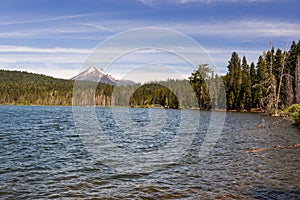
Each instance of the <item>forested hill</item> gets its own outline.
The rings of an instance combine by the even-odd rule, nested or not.
[[[119,106],[144,107],[161,106],[167,108],[179,108],[181,106],[186,108],[195,106],[195,99],[190,95],[186,95],[185,93],[190,92],[190,83],[186,80],[169,80],[153,83],[148,83],[142,86],[138,84],[126,86],[116,86],[103,83],[99,83],[95,91],[91,92],[90,88],[94,88],[95,84],[94,82],[80,81],[81,86],[89,89],[80,91],[79,98],[75,98],[75,105]],[[25,72],[15,71],[0,70],[0,104],[19,105],[72,105],[72,101],[74,84],[74,80],[57,79],[47,76]]]
[[[26,72],[14,71],[0,70],[0,104],[12,104],[35,105],[71,105],[72,90],[74,83],[74,81],[53,78],[48,76],[30,73]]]
[[[149,83],[142,86],[138,84],[126,86],[114,86],[103,83],[99,83],[95,91],[85,90],[79,94],[73,94],[74,80],[55,79],[51,77],[24,72],[0,70],[0,104],[46,105],[72,105],[72,95],[76,95],[73,104],[78,105],[117,106],[146,107],[159,106],[167,108],[196,108],[208,110],[212,108],[232,110],[260,110],[268,114],[277,114],[282,110],[294,104],[300,104],[300,39],[297,43],[293,42],[289,49],[284,50],[271,48],[258,57],[257,62],[249,64],[245,56],[241,59],[237,53],[233,52],[227,66],[228,72],[222,76],[214,73],[207,64],[201,64],[192,72],[188,80],[171,80]],[[89,82],[84,82],[88,88],[92,84],[96,84]]]
[[[191,93],[190,88],[190,83],[186,80],[169,80],[153,83],[148,83],[142,86],[139,84],[124,86],[118,86],[102,83],[98,83],[95,91],[91,91],[95,86],[95,82],[80,81],[80,86],[87,89],[80,90],[79,97],[75,98],[75,105],[118,106],[145,107],[150,107],[159,105],[165,108],[178,108],[181,106],[185,108],[194,107],[195,105],[195,99],[190,95],[186,95],[187,92]],[[74,84],[74,80],[57,79],[47,76],[25,72],[15,71],[0,70],[0,104],[19,105],[72,105],[72,101]]]

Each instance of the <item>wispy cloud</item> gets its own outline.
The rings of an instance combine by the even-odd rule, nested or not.
[[[0,53],[9,53],[7,52],[13,53],[11,52],[18,53],[63,53],[82,54],[87,54],[91,52],[91,49],[65,48],[58,47],[52,48],[38,48],[26,46],[14,46],[4,45],[0,45]]]
[[[100,3],[95,1],[87,4],[77,1],[72,2],[72,9],[66,9],[70,5],[64,4],[58,8],[56,3],[40,3],[36,1],[30,1],[24,5],[13,1],[3,4],[3,14],[0,18],[0,67],[20,68],[24,67],[31,71],[39,72],[52,75],[59,78],[70,69],[69,74],[86,61],[91,49],[107,39],[111,39],[113,35],[135,28],[150,27],[158,27],[167,28],[181,32],[191,37],[207,49],[207,53],[212,57],[215,63],[226,71],[226,67],[232,51],[237,51],[240,56],[246,55],[249,62],[256,60],[261,51],[267,49],[269,41],[273,42],[276,47],[283,48],[284,43],[299,39],[300,31],[299,13],[297,13],[297,0],[288,0],[283,2],[279,0],[142,0],[135,0],[128,2],[118,1],[114,5],[107,1]],[[116,62],[118,72],[121,67],[128,70],[132,64],[142,64],[155,61],[173,65],[184,65],[179,61],[154,49],[145,49]],[[125,37],[101,53],[96,64],[102,67],[108,59],[124,46],[129,44]],[[199,60],[199,53],[187,48],[187,45],[176,44],[171,49],[175,51],[189,52],[193,56],[191,59]],[[170,37],[161,38],[157,37],[151,41],[159,42],[170,41]],[[141,37],[136,34],[136,39],[144,38],[150,33],[146,33]],[[271,10],[266,2],[273,2]],[[83,10],[92,10],[93,13],[87,13]],[[287,8],[291,12],[284,12]],[[134,40],[131,44],[139,40]]]
[[[16,31],[6,32],[0,32],[0,38],[58,38],[67,34],[70,38],[75,35],[69,35],[72,34],[81,34],[81,37],[86,37],[86,34],[92,33],[96,33],[99,31],[76,26],[73,26],[69,25],[71,26],[59,27],[37,28],[33,28],[29,29]]]
[[[94,24],[88,23],[80,23],[80,25],[91,27],[101,30],[110,32],[114,31],[112,29],[102,26]]]
[[[236,2],[245,3],[259,3],[273,1],[271,0],[167,0],[163,1],[159,0],[136,0],[148,6],[151,6],[165,4],[181,4],[198,3],[206,4],[213,3],[238,3]]]
[[[206,22],[191,21],[187,23],[185,22],[171,22],[162,20],[158,22],[145,21],[133,20],[114,20],[106,21],[104,27],[100,26],[99,29],[110,30],[114,30],[115,33],[134,28],[149,27],[158,27],[167,28],[177,30],[186,34],[213,36],[226,37],[233,37],[231,38],[242,37],[253,38],[266,36],[267,37],[296,37],[300,35],[300,23],[294,23],[286,21],[274,20],[263,20],[252,18],[254,19],[224,20],[226,21],[204,21]],[[96,24],[94,23],[86,23],[89,24]]]
[[[40,48],[25,46],[18,46],[0,45],[0,68],[4,68],[12,70],[20,70],[44,74],[60,78],[69,78],[77,74],[79,70],[81,65],[86,59],[91,50],[89,49],[63,48],[59,47],[51,48]]]
[[[174,0],[173,2],[185,4],[188,3],[210,3],[219,2],[228,3],[245,2],[251,2],[249,3],[257,2],[255,3],[268,2],[273,0]]]
[[[90,13],[88,14],[83,14],[73,15],[63,16],[53,17],[49,17],[37,19],[26,20],[20,21],[1,22],[0,21],[0,26],[3,25],[13,25],[22,24],[35,23],[46,22],[62,20],[69,19],[80,18],[94,15],[96,14]]]
[[[257,50],[245,49],[237,48],[239,49],[235,48],[236,49],[230,48],[207,48],[206,51],[208,54],[220,54],[224,55],[225,54],[229,54],[233,52],[234,51],[238,53],[245,54],[255,54],[257,55],[263,52],[264,50],[265,49]]]
[[[224,37],[248,37],[252,38],[265,36],[270,37],[295,37],[300,35],[300,23],[292,23],[281,21],[271,21],[249,20],[238,20],[236,21],[230,21],[203,23],[178,24],[176,24],[173,27],[174,29],[181,30],[186,33],[189,33],[199,35],[208,35]]]
[[[0,64],[4,65],[9,64],[14,64],[18,65],[18,63],[26,63],[29,65],[33,63],[40,63],[49,64],[54,63],[58,64],[73,63],[79,63],[79,64],[83,63],[86,57],[85,55],[77,56],[79,55],[75,56],[70,54],[62,54],[58,55],[52,54],[33,54],[29,55],[21,54],[2,54],[0,58]]]
[[[34,35],[31,33],[25,32],[27,33],[23,32],[18,32],[14,31],[12,32],[1,32],[0,34],[0,38],[22,38],[30,36]]]
[[[80,66],[75,64],[72,64],[72,67],[71,67],[67,65],[62,65],[59,67],[58,68],[56,64],[46,64],[42,65],[41,63],[34,63],[34,64],[27,65],[29,64],[23,64],[18,67],[14,65],[6,65],[5,69],[12,70],[21,71],[25,71],[33,73],[42,74],[58,78],[69,79],[80,73]]]
[[[156,27],[158,26],[166,28],[174,29],[189,35],[204,36],[217,36],[220,38],[235,38],[239,37],[246,38],[270,37],[294,38],[300,36],[300,23],[275,20],[261,20],[253,18],[255,19],[226,20],[228,21],[191,21],[187,23],[183,21],[175,22],[166,21],[162,20],[156,21],[128,20],[116,20],[96,21],[92,19],[86,19],[85,22],[75,22],[71,24],[53,27],[41,28],[22,29],[18,30],[18,27],[9,32],[0,32],[0,38],[67,38],[78,37],[96,39],[104,35],[125,31],[133,28],[150,27]],[[98,37],[94,37],[96,33]]]

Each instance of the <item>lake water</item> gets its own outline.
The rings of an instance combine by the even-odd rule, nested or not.
[[[293,199],[300,199],[300,148],[273,148],[278,145],[287,146],[300,143],[300,131],[292,126],[289,121],[277,118],[263,117],[257,114],[233,113],[227,113],[222,132],[209,139],[207,130],[218,130],[214,123],[225,113],[211,112],[202,112],[182,110],[106,108],[95,108],[95,112],[98,122],[92,121],[88,114],[83,112],[72,113],[72,107],[0,106],[0,199],[48,199],[67,198],[72,199],[89,198],[112,199]],[[255,153],[247,152],[259,148],[270,148],[272,149]],[[211,151],[204,153],[202,147],[209,143],[206,149]]]

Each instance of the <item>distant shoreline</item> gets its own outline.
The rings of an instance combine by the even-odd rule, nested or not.
[[[0,106],[22,106],[27,107],[25,106],[32,107],[74,107],[87,107],[106,108],[133,108],[152,109],[159,109],[178,110],[185,110],[202,111],[206,111],[223,112],[242,113],[259,113],[261,112],[253,111],[239,111],[235,110],[217,109],[205,110],[201,110],[198,108],[180,108],[176,109],[172,108],[156,107],[155,106],[151,107],[152,106],[146,107],[142,107],[138,106],[134,107],[128,106],[100,106],[96,105],[90,106],[83,106],[65,105],[56,105],[30,104],[0,104]]]

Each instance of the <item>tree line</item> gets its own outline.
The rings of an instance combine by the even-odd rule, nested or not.
[[[236,52],[233,52],[228,65],[228,72],[223,78],[224,84],[226,89],[227,103],[227,110],[247,110],[256,109],[268,114],[278,115],[279,109],[283,109],[295,104],[300,104],[300,41],[297,42],[299,43],[293,42],[289,50],[285,50],[277,49],[276,52],[272,46],[270,50],[264,52],[259,56],[256,66],[254,63],[248,64],[245,55],[241,60]]]
[[[59,79],[43,75],[25,72],[16,71],[0,70],[0,104],[23,105],[72,105],[73,89],[75,81],[71,80]],[[108,100],[112,90],[113,90],[113,86],[106,84],[99,83],[96,89],[96,94],[100,97],[97,97],[97,103],[104,106],[109,105]],[[87,82],[83,82],[82,85],[89,85],[92,83]]]
[[[102,83],[98,83],[87,81],[76,81],[72,80],[58,79],[43,75],[25,72],[4,70],[0,70],[0,104],[19,105],[70,105],[87,106],[119,106],[142,107],[148,107],[159,106],[165,108],[172,108],[176,109],[181,108],[181,105],[186,108],[195,106],[195,98],[188,94],[187,93],[191,88],[187,80],[172,80],[147,83],[143,85],[137,84],[126,86],[119,86]]]
[[[260,55],[256,64],[252,62],[249,64],[245,55],[241,59],[237,52],[233,52],[227,66],[228,70],[225,75],[216,74],[205,64],[200,64],[191,74],[188,80],[173,80],[150,82],[143,85],[139,84],[127,86],[115,86],[107,84],[84,81],[80,82],[78,91],[73,90],[75,82],[71,80],[58,79],[42,75],[24,72],[14,71],[0,70],[0,104],[46,105],[85,105],[108,106],[150,107],[179,108],[197,108],[203,110],[218,109],[256,111],[277,115],[280,109],[284,109],[294,104],[300,104],[300,41],[293,42],[289,49],[284,50],[271,48]]]
[[[279,111],[287,108],[293,104],[300,104],[300,39],[297,43],[293,42],[289,50],[285,50],[277,49],[276,52],[272,46],[270,50],[264,52],[260,55],[256,64],[254,63],[249,64],[245,55],[241,59],[237,53],[233,52],[227,66],[228,70],[226,74],[222,76],[215,75],[210,69],[208,65],[202,64],[192,73],[189,79],[197,97],[200,109],[207,109],[216,108],[241,111],[259,111],[268,114],[279,115]]]

